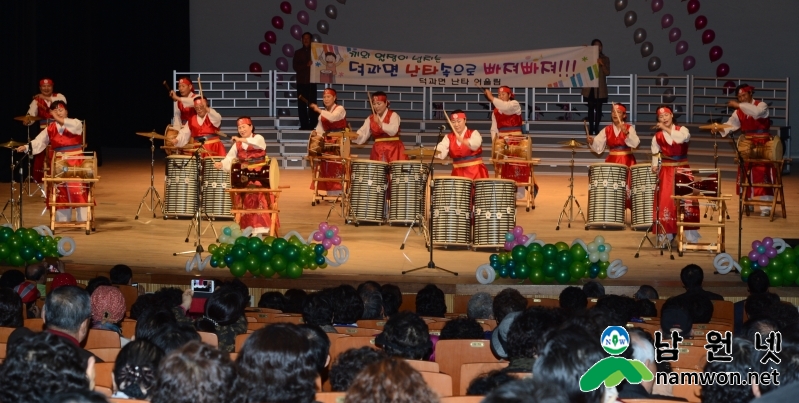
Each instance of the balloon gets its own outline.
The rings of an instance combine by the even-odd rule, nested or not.
[[[319,231],[315,231],[313,235],[313,239],[318,242],[320,242],[324,239],[324,235],[323,233]]]
[[[624,16],[624,22],[626,27],[629,27],[633,25],[637,22],[637,14],[633,11],[628,11]]]
[[[770,258],[768,259],[772,259],[776,257],[777,257],[778,253],[777,252],[773,247],[769,247],[766,251],[766,256]]]
[[[315,10],[317,7],[317,0],[305,0],[305,5],[308,9],[313,10]]]
[[[668,74],[664,73],[659,73],[657,78],[656,81],[656,85],[660,86],[664,86],[668,84],[669,80],[668,78]]]
[[[568,250],[559,251],[555,259],[556,262],[561,268],[570,266],[572,263],[572,257]]]
[[[708,44],[714,41],[715,37],[715,32],[711,29],[706,29],[702,34],[702,43],[704,44]]]
[[[295,24],[291,26],[290,30],[291,36],[298,40],[302,40],[301,39],[303,32],[302,28],[298,25]]]
[[[259,52],[267,56],[271,54],[271,46],[266,42],[261,42],[259,45]],[[230,232],[229,228],[225,228]],[[225,235],[230,235],[229,233]]]
[[[297,17],[298,21],[302,24],[304,25],[308,25],[310,18],[309,14],[305,11],[303,10],[299,12],[298,11]]]
[[[642,28],[638,28],[633,32],[634,42],[637,44],[641,43],[646,40],[647,34],[646,30]]]
[[[793,263],[784,266],[782,274],[783,276],[783,280],[785,285],[793,284],[799,277],[799,266]]]
[[[333,225],[331,226],[329,226],[329,230],[332,231],[333,236],[338,235],[339,231],[339,228],[337,226]]]
[[[555,246],[558,252],[565,251],[569,250],[569,245],[564,242],[561,241],[556,243]]]
[[[554,260],[554,259],[557,254],[557,249],[554,245],[550,244],[544,245],[543,254],[546,261],[550,261]]]
[[[697,0],[690,0],[687,5],[687,9],[689,14],[693,14],[697,12],[700,8],[700,2]]]
[[[601,253],[606,251],[606,248],[604,244],[597,246],[597,251]]]
[[[501,267],[497,270],[497,274],[502,278],[507,278],[509,274],[508,269],[505,267]]]
[[[761,255],[758,259],[757,263],[758,261],[759,266],[763,267],[767,267],[769,263],[769,259],[767,256],[763,255]]]
[[[641,47],[640,50],[642,57],[647,57],[651,55],[653,53],[654,49],[653,44],[650,42],[644,42]]]
[[[589,255],[589,260],[591,263],[595,263],[599,261],[599,252],[591,252]]]
[[[600,269],[600,270],[598,274],[598,278],[603,279],[607,278],[607,270],[605,269]]]
[[[748,257],[751,261],[757,261],[759,258],[760,254],[757,250],[753,250],[749,252]]]
[[[291,4],[287,1],[283,1],[280,5],[280,7],[281,11],[287,14],[290,14],[292,9],[292,8]]]
[[[681,31],[679,28],[675,27],[676,28],[672,28],[669,32],[669,41],[671,42],[675,42],[679,40],[681,36]]]
[[[771,271],[768,273],[769,281],[769,285],[772,287],[779,287],[783,285],[783,277],[781,272],[775,271]]]
[[[762,242],[760,240],[756,240],[752,242],[752,249],[756,249],[762,245]]]
[[[597,235],[594,239],[594,243],[597,245],[601,245],[605,243],[605,240],[603,236],[599,235]]]
[[[283,29],[284,25],[284,21],[283,21],[282,17],[278,16],[274,16],[271,21],[272,24],[274,28],[279,29]]]
[[[661,67],[661,61],[657,56],[650,58],[648,62],[648,68],[650,72],[653,72],[657,70]]]
[[[317,29],[320,33],[324,34],[328,34],[329,30],[329,26],[327,21],[325,20],[321,20],[317,22]]]
[[[726,77],[729,73],[730,69],[728,64],[726,63],[722,63],[717,67],[716,72],[716,76],[719,77]]]
[[[685,57],[683,61],[683,67],[686,71],[691,69],[695,66],[696,62],[695,58],[694,57],[689,55],[690,56]]]
[[[517,269],[514,267],[510,267],[508,268],[509,276],[512,279],[516,279],[519,277]]]
[[[254,62],[249,65],[249,71],[251,72],[258,73],[262,72],[262,68],[259,62]]]
[[[688,43],[686,41],[682,40],[676,44],[675,50],[677,55],[681,55],[687,52],[689,47]]]
[[[557,270],[557,266],[555,262],[550,262],[545,263],[542,271],[545,277],[547,277],[551,278],[555,277]]]
[[[587,247],[587,252],[591,253],[592,252],[596,252],[598,247],[595,242],[591,242],[586,245]]]
[[[296,263],[292,263],[288,265],[285,275],[287,278],[294,279],[301,277],[303,269]]]
[[[261,248],[263,245],[263,243],[260,238],[256,237],[252,237],[248,239],[246,247],[249,252],[254,253],[258,252]]]
[[[524,262],[526,259],[527,251],[525,247],[521,245],[516,245],[516,246],[512,248],[512,253],[511,251],[512,259],[515,261],[520,262]]]
[[[537,252],[530,252],[526,258],[526,262],[528,266],[534,269],[541,269],[544,264],[544,257],[541,252],[535,251]]]
[[[544,279],[544,275],[541,269],[539,268],[535,268],[530,270],[529,279],[533,284],[539,284],[543,283]]]
[[[742,256],[739,260],[739,265],[742,267],[751,267],[751,259],[747,256]]]
[[[241,277],[246,273],[247,269],[244,262],[236,261],[229,265],[231,274],[236,277]]]
[[[762,246],[763,244],[766,248],[771,247],[773,246],[774,242],[773,238],[769,237],[765,237],[762,242]]]
[[[627,0],[617,0],[614,2],[614,6],[616,10],[617,11],[622,11],[627,5]]]
[[[707,26],[708,20],[705,16],[701,15],[695,19],[695,27],[697,31],[703,29]]]
[[[280,57],[276,59],[276,67],[280,70],[285,72],[288,71],[288,61],[284,57]],[[284,47],[284,52],[285,54],[285,45]],[[286,45],[286,46],[290,46],[291,45]]]
[[[753,269],[751,268],[743,267],[741,271],[741,277],[742,281],[747,282],[748,278],[751,274],[753,271]]]
[[[523,228],[520,226],[516,226],[512,229],[511,233],[515,236],[513,237],[521,237],[524,233]]]
[[[557,282],[560,284],[564,284],[568,283],[571,279],[571,275],[570,275],[569,271],[564,269],[557,272],[555,277]]]
[[[763,254],[765,254],[768,247],[762,244],[756,248],[757,252],[762,255]]]
[[[780,259],[787,264],[794,263],[797,257],[796,251],[794,249],[787,247],[783,252],[779,254]]]
[[[322,241],[322,244],[325,249],[329,249],[333,246],[332,241],[332,240],[327,238]]]
[[[584,249],[578,244],[574,244],[570,250],[570,252],[572,256],[572,260],[584,260],[586,256],[586,253]]]
[[[674,20],[672,15],[670,14],[664,14],[662,18],[661,19],[661,25],[663,29],[670,27],[673,24]]]
[[[284,44],[282,47],[282,51],[285,56],[288,57],[293,57],[294,53],[294,50],[293,45],[289,44]]]
[[[660,11],[663,7],[663,0],[652,0],[651,5],[651,7],[653,11],[653,13],[656,13]]]
[[[346,0],[336,0],[341,4],[346,4]]]
[[[571,278],[576,280],[582,278],[585,272],[583,266],[578,263],[574,262],[569,268],[569,273]]]
[[[336,246],[340,245],[342,240],[341,239],[338,235],[335,235],[331,240],[332,244]]]
[[[320,35],[318,34],[313,34],[312,36],[314,44],[315,43],[322,43],[322,40]]]
[[[335,6],[333,5],[329,5],[325,8],[325,12],[326,16],[332,19],[336,19],[337,17],[337,10]]]

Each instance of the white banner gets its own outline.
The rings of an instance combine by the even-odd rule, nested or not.
[[[586,46],[484,54],[425,54],[394,52],[338,46],[328,44],[312,43],[312,58],[311,81],[318,83],[375,85],[455,87],[468,87],[472,86],[495,87],[502,85],[513,87],[598,87],[598,47]]]

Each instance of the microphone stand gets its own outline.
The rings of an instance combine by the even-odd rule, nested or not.
[[[660,202],[661,182],[659,179],[659,174],[662,167],[662,158],[658,158],[658,169],[655,182],[655,189],[653,190],[654,212],[654,217],[653,224],[648,227],[639,243],[638,249],[636,251],[634,258],[638,258],[640,254],[640,251],[645,241],[648,241],[653,248],[658,248],[648,236],[654,226],[655,229],[653,234],[658,242],[662,231],[667,249],[669,250],[670,260],[674,260],[671,242],[666,235],[665,228],[661,222],[660,217]],[[664,253],[662,248],[659,249],[661,257]]]
[[[203,193],[202,187],[203,177],[203,168],[202,159],[200,156],[201,151],[207,151],[204,147],[205,137],[199,138],[200,146],[194,152],[192,156],[197,161],[196,168],[197,173],[195,182],[197,187],[196,202],[195,212],[192,218],[185,240],[188,244],[192,229],[196,229],[196,249],[187,251],[173,253],[173,256],[196,253],[195,255],[199,256],[205,251],[202,244],[201,236],[205,231],[202,230],[202,217],[204,216],[209,221],[209,225],[213,232],[215,237],[214,239],[218,239],[218,235],[211,219],[202,207]]]
[[[743,206],[744,192],[751,190],[751,184],[745,168],[745,163],[740,151],[737,146],[737,142],[734,134],[731,130],[730,137],[732,141],[731,145],[737,156],[737,161],[739,177],[737,181],[740,188],[740,191],[738,195],[738,220],[739,224],[738,233],[738,261],[741,257],[742,243],[743,219],[744,205]],[[746,180],[746,188],[741,182]],[[733,271],[737,272],[737,269],[733,268]]]
[[[433,164],[435,157],[435,151],[431,156],[428,166],[428,173],[430,193],[428,225],[428,239],[429,261],[427,265],[418,267],[413,269],[401,272],[402,275],[424,269],[432,269],[442,271],[458,277],[458,273],[443,268],[438,266],[434,263],[433,256],[434,250],[432,237],[434,232],[433,229],[433,207],[434,183],[433,185],[434,169]],[[443,137],[443,132],[446,126],[442,125],[439,129],[439,135],[436,142],[436,146],[440,143]]]

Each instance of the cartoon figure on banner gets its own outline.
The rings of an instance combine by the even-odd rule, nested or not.
[[[316,48],[316,63],[317,67],[323,67],[320,71],[320,83],[334,84],[337,73],[337,67],[344,62],[344,58],[338,53],[338,47],[330,45],[325,45]]]

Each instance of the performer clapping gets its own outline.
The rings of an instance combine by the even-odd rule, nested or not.
[[[239,136],[232,138],[234,144],[223,160],[214,163],[214,167],[230,172],[232,163],[236,160],[242,163],[242,169],[261,171],[267,166],[266,145],[264,138],[260,135],[253,133],[254,127],[250,117],[244,116],[237,119],[237,127]],[[253,234],[263,233],[268,235],[272,224],[270,213],[251,213],[241,215],[239,224],[242,228],[253,227]],[[261,209],[266,210],[270,208],[264,193],[239,193],[235,193],[233,197],[240,198],[240,204],[246,209]],[[259,182],[254,182],[250,184],[259,187],[263,185]]]
[[[312,131],[312,136],[321,136],[325,133],[336,132],[343,132],[347,127],[346,112],[343,106],[337,104],[337,94],[335,89],[331,88],[326,88],[323,93],[323,102],[325,110],[320,109],[316,104],[311,103],[310,108],[320,115],[319,121],[314,131]],[[323,160],[320,165],[320,178],[343,178],[345,170],[341,162],[337,161],[325,161]],[[342,188],[341,183],[335,182],[325,182],[321,181],[317,183],[317,190],[322,190],[326,191],[327,196],[335,197],[341,194]],[[325,143],[335,143],[336,139],[327,136],[323,139]],[[314,183],[312,182],[310,188],[314,190]]]
[[[178,94],[176,94],[174,90],[169,93],[170,97],[175,101],[174,112],[173,127],[178,129],[188,122],[190,118],[191,118],[197,114],[194,105],[194,98],[197,96],[194,92],[194,88],[192,83],[187,77],[181,77],[178,82]]]
[[[611,116],[613,124],[607,126],[594,137],[587,135],[587,141],[591,149],[594,153],[601,154],[607,146],[609,153],[605,160],[606,163],[616,163],[625,165],[629,167],[636,164],[635,156],[632,153],[632,149],[638,147],[640,140],[637,135],[634,127],[626,122],[627,116],[625,107],[620,104],[613,104]],[[628,170],[627,183],[627,207],[630,208],[630,197],[629,192],[631,181],[630,173]]]
[[[189,119],[187,124],[181,127],[176,138],[175,146],[182,147],[186,145],[191,138],[192,143],[203,143],[203,148],[208,151],[207,155],[224,157],[226,154],[225,149],[217,133],[222,120],[222,116],[212,108],[208,107],[208,102],[206,98],[198,96],[193,101],[196,114]],[[191,150],[186,152],[191,155]]]
[[[405,148],[400,138],[400,116],[392,110],[388,109],[388,103],[386,93],[379,91],[372,94],[372,105],[375,112],[365,119],[364,123],[361,128],[357,131],[358,137],[353,141],[357,144],[363,144],[372,136],[375,142],[370,155],[370,159],[378,161],[391,162],[399,160],[406,160]]]
[[[453,167],[451,175],[465,177],[471,179],[479,179],[488,177],[488,172],[482,160],[482,138],[477,130],[468,129],[466,125],[466,116],[464,112],[458,109],[453,112],[450,116],[453,131],[446,135],[436,147],[437,152],[436,156],[441,159],[451,156],[453,163]]]
[[[523,123],[521,115],[522,110],[510,87],[502,86],[498,90],[497,97],[493,96],[489,89],[484,89],[484,94],[488,100],[493,104],[494,108],[491,116],[492,120],[492,125],[490,130],[492,138],[492,143],[497,136],[509,146],[514,146],[519,144],[522,138],[522,127]],[[517,164],[507,163],[502,165],[501,172],[501,177],[505,179],[510,179],[520,183],[527,183],[530,179],[530,167],[525,164]],[[518,188],[517,193],[517,199],[523,199],[525,196],[525,188]]]
[[[40,129],[44,129],[52,118],[50,111],[50,105],[55,101],[61,101],[66,104],[66,99],[64,95],[53,91],[53,81],[48,78],[44,78],[39,81],[40,93],[34,96],[28,110],[27,115],[40,118]],[[46,153],[40,153],[35,156],[31,167],[33,171],[32,177],[36,183],[41,183],[43,179],[45,159],[47,159]],[[33,121],[27,124],[32,125]]]

